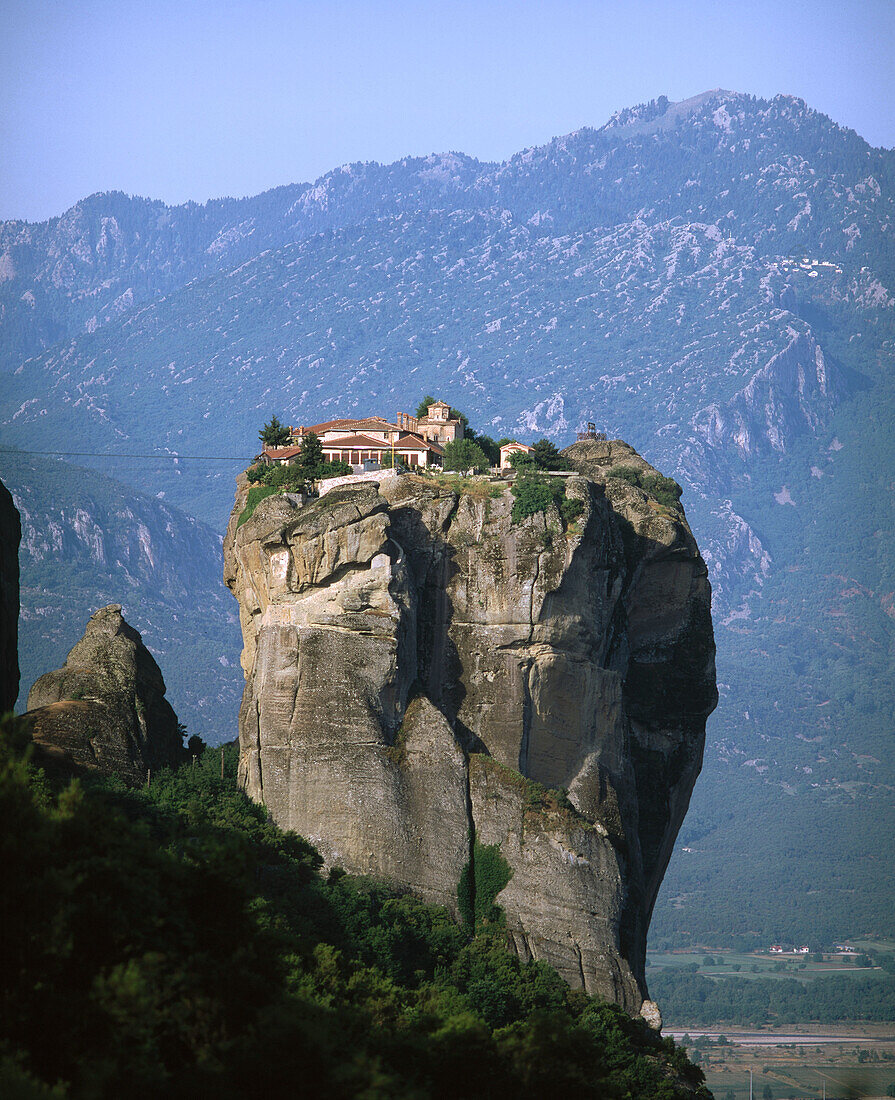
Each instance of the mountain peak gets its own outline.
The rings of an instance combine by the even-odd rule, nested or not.
[[[726,89],[715,88],[678,102],[671,101],[664,95],[648,102],[617,111],[598,132],[624,130],[626,134],[648,133],[671,128],[697,112],[710,102],[717,100],[728,101],[732,98],[739,98],[740,94]]]

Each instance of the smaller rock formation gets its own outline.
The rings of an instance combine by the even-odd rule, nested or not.
[[[13,709],[19,690],[19,669],[17,653],[17,641],[19,606],[19,570],[18,555],[21,532],[20,518],[11,495],[4,485],[0,482],[0,714]]]
[[[70,772],[97,772],[117,776],[134,785],[146,781],[147,772],[175,765],[183,758],[183,747],[176,714],[165,696],[165,684],[159,667],[143,643],[140,634],[123,619],[120,606],[112,604],[97,611],[88,622],[83,638],[70,650],[64,666],[37,679],[29,694],[26,718],[42,763]]]

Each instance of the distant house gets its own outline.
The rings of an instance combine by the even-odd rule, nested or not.
[[[500,470],[511,468],[511,456],[516,453],[531,453],[534,447],[513,441],[500,447]]]
[[[773,954],[783,954],[785,948],[781,945],[771,945],[769,951]]]
[[[260,461],[266,465],[290,465],[295,459],[299,452],[300,447],[295,445],[275,448],[265,447],[259,456],[257,456],[256,461]]]
[[[809,946],[804,945],[795,948],[793,953],[800,954],[809,954],[810,950]]]

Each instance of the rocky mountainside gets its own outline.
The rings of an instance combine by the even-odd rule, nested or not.
[[[867,927],[890,928],[891,869],[864,882],[845,840],[887,820],[887,791],[895,781],[889,748],[895,579],[881,533],[892,528],[895,286],[892,227],[895,157],[787,95],[768,101],[717,89],[678,104],[660,99],[492,165],[457,154],[344,166],[316,181],[249,198],[173,208],[119,195],[95,196],[39,227],[11,222],[0,229],[3,439],[27,448],[51,438],[58,449],[249,457],[271,412],[294,424],[352,412],[392,414],[428,392],[442,394],[493,436],[551,434],[563,444],[586,419],[625,439],[683,485],[715,593],[722,705],[709,726],[708,773],[696,796],[699,828],[670,869],[675,901],[659,916],[677,934],[713,935],[729,926],[775,939],[795,912],[804,938],[834,910],[847,919],[858,896]],[[136,485],[222,527],[238,462],[143,463],[116,470]],[[744,824],[726,815],[731,783],[755,836],[774,814],[799,841],[802,904],[782,910],[778,890],[738,882]],[[851,871],[829,891],[816,887],[830,858]],[[776,868],[774,836],[770,833],[755,867]],[[769,900],[767,912],[746,922],[745,897]],[[729,897],[724,919],[710,917],[721,893]]]
[[[172,507],[98,473],[48,459],[0,450],[0,470],[21,515],[22,539],[19,551],[22,608],[19,629],[19,660],[22,669],[20,707],[37,677],[60,666],[94,611],[114,600],[125,605],[128,617],[139,626],[152,653],[164,664],[176,710],[190,731],[215,742],[235,737],[235,716],[242,684],[238,666],[239,630],[220,576],[222,568],[221,538],[207,526]]]
[[[477,482],[462,492],[414,475],[336,489],[303,506],[288,494],[266,498],[246,517],[247,482],[238,493],[226,541],[227,581],[239,601],[247,682],[240,713],[240,775],[250,795],[267,806],[278,823],[310,838],[329,865],[389,879],[439,904],[487,918],[492,902],[502,907],[518,954],[548,961],[572,984],[649,1016],[644,970],[648,922],[702,759],[706,718],[717,701],[707,570],[680,509],[665,506],[632,484],[605,475],[621,462],[656,473],[624,444],[589,444],[574,448],[577,464],[590,475],[565,478],[565,498],[581,503],[581,516],[569,525],[555,504],[519,522],[512,519],[513,496],[506,482]]]

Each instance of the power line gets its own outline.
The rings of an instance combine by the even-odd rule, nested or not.
[[[245,456],[220,456],[169,454],[138,454],[118,452],[66,452],[42,450],[30,450],[0,446],[0,452],[13,455],[17,454],[50,457],[104,457],[147,459],[160,459],[200,461],[245,462]]]

